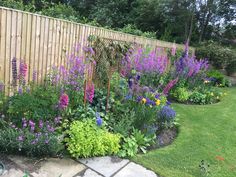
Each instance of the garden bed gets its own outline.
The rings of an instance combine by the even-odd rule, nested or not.
[[[0,122],[0,152],[8,154],[17,154],[35,157],[54,157],[68,152],[73,158],[83,158],[96,156],[115,155],[122,157],[132,157],[139,153],[145,153],[150,149],[162,147],[171,143],[177,135],[177,124],[176,113],[168,98],[182,102],[200,104],[210,104],[220,100],[224,94],[215,89],[215,85],[224,80],[216,71],[212,72],[217,80],[207,77],[208,67],[208,60],[198,60],[188,54],[188,45],[181,55],[177,55],[175,47],[165,55],[161,55],[157,51],[144,48],[136,45],[122,44],[95,38],[82,48],[84,55],[78,57],[78,52],[72,53],[68,59],[68,66],[53,67],[49,74],[45,78],[44,84],[36,84],[37,72],[33,73],[32,82],[26,83],[27,65],[23,60],[12,59],[12,87],[13,95],[8,97],[4,95],[4,84],[0,85],[1,94],[0,99],[0,113],[2,118]]]

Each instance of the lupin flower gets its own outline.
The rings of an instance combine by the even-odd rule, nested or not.
[[[15,56],[12,60],[12,82],[13,86],[16,86],[17,84],[17,62]]]
[[[18,89],[18,94],[21,95],[23,94],[23,88],[20,86]]]
[[[61,95],[59,101],[59,107],[60,109],[64,109],[67,108],[67,107],[69,103],[69,98],[67,94],[65,93]]]
[[[163,90],[163,94],[167,95],[172,87],[178,82],[178,78],[175,79],[170,81]]]
[[[4,90],[4,83],[0,81],[0,92],[3,92]]]
[[[98,126],[102,126],[103,121],[99,113],[97,111],[96,114],[96,123]]]
[[[19,76],[18,77],[21,85],[25,85],[27,72],[27,65],[24,61],[20,61],[19,72]]]
[[[35,84],[37,77],[37,71],[35,69],[33,72],[33,75],[32,79]]]
[[[86,98],[91,104],[93,102],[94,94],[94,84],[91,82],[90,81],[87,85],[86,90]]]

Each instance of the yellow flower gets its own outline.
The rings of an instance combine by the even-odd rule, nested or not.
[[[161,102],[158,98],[155,103],[156,103],[157,106],[160,105],[160,101]]]
[[[214,93],[212,92],[209,94],[212,96],[214,96]]]
[[[219,96],[218,96],[215,98],[219,99]]]
[[[144,98],[141,100],[141,103],[145,104],[147,100]]]

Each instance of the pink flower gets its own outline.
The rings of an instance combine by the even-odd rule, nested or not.
[[[172,87],[178,82],[178,78],[177,78],[173,80],[172,80],[167,84],[163,90],[163,94],[167,95]]]
[[[69,103],[69,98],[67,94],[65,93],[61,95],[59,101],[59,107],[60,109],[64,109],[67,108],[67,107]]]
[[[94,94],[94,84],[91,82],[90,81],[87,85],[86,90],[86,98],[91,104],[93,102]]]

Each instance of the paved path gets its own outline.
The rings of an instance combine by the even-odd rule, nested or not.
[[[155,173],[137,164],[126,159],[121,159],[117,157],[112,157],[108,156],[85,159],[81,159],[77,161],[67,158],[60,159],[56,158],[42,159],[33,160],[25,157],[17,156],[8,156],[2,160],[0,156],[0,160],[5,164],[5,170],[2,176],[0,174],[0,177],[23,177],[27,171],[30,177],[159,177]]]

